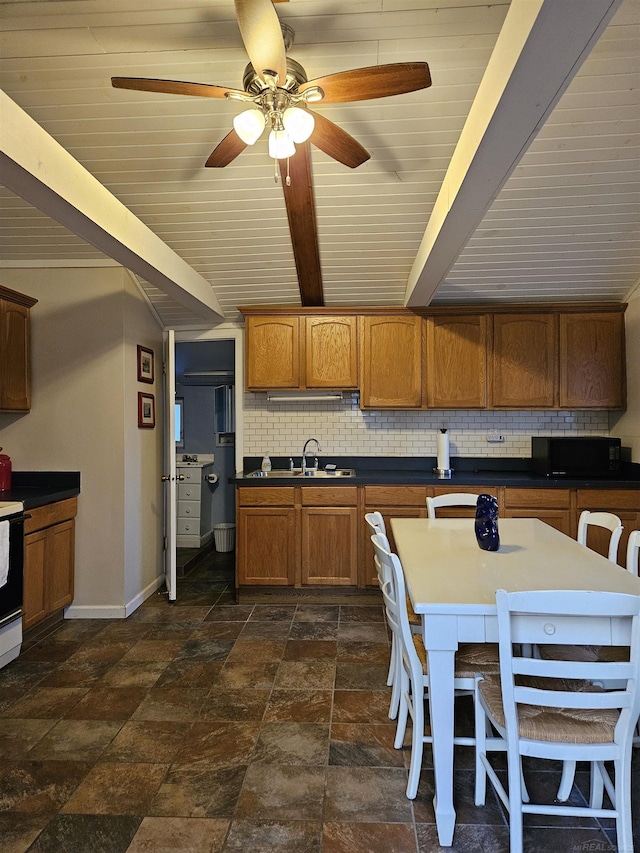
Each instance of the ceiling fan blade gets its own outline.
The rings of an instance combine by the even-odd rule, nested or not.
[[[247,146],[240,138],[234,130],[231,130],[221,141],[213,151],[205,163],[205,167],[225,167],[244,151]]]
[[[318,240],[315,204],[309,142],[296,145],[296,154],[290,158],[288,168],[286,159],[279,161],[283,189],[300,291],[302,306],[324,306],[324,300]],[[290,176],[290,187],[286,184],[287,170]]]
[[[355,168],[370,159],[370,154],[359,142],[337,125],[318,113],[314,112],[315,125],[309,141],[329,156],[351,168]]]
[[[256,73],[263,80],[263,70],[270,70],[276,73],[282,86],[286,79],[286,60],[284,42],[279,19],[271,0],[235,0],[235,7],[241,36],[251,63]]]
[[[414,91],[431,86],[431,79],[428,64],[420,61],[420,63],[397,63],[345,71],[308,81],[298,88],[301,93],[312,86],[319,86],[324,92],[322,103],[350,102],[385,97]]]
[[[217,98],[224,98],[227,92],[245,94],[236,89],[209,84],[145,78],[111,77],[112,86],[116,88],[172,94]]]

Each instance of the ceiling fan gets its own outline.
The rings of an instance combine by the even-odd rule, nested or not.
[[[369,160],[370,155],[359,142],[333,122],[308,107],[317,103],[340,103],[371,99],[406,93],[429,87],[432,81],[426,62],[405,62],[355,69],[308,80],[304,68],[285,54],[293,42],[293,29],[280,21],[271,0],[234,0],[240,33],[250,61],[243,75],[243,90],[210,84],[144,78],[112,77],[112,85],[116,88],[225,99],[244,103],[248,108],[233,119],[233,128],[214,149],[205,163],[205,167],[225,167],[269,129],[269,153],[279,165],[301,296],[302,305],[324,305],[319,253],[309,143],[344,165],[354,168]]]

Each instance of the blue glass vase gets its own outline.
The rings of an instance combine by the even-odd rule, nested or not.
[[[486,494],[481,494],[478,498],[476,507],[475,528],[475,532],[478,544],[481,549],[489,551],[498,551],[500,544],[498,526],[498,508],[497,499],[493,496]]]

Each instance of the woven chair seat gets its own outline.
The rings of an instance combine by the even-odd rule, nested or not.
[[[589,645],[566,646],[562,645],[545,645],[537,646],[541,657],[548,660],[573,660],[583,662],[617,662],[629,660],[628,647]]]
[[[474,678],[477,672],[489,676],[499,674],[499,654],[497,644],[469,643],[460,645],[455,657],[455,678]],[[425,675],[428,673],[427,664],[427,655],[421,635],[413,635],[413,642]]]
[[[421,625],[422,620],[420,616],[414,612],[412,603],[409,596],[407,594],[406,599],[406,603],[408,618],[410,625]]]
[[[613,743],[615,726],[619,716],[618,709],[583,709],[543,708],[537,706],[520,704],[518,708],[519,734],[521,738],[549,742],[572,743]],[[499,677],[491,676],[479,683],[479,689],[493,717],[500,726],[504,727],[505,723],[500,681]],[[554,679],[559,689],[585,691],[600,690],[583,681],[561,681]],[[540,688],[548,686],[550,679],[527,678],[522,680],[523,685]]]

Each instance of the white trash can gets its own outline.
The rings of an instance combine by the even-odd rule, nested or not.
[[[235,543],[235,523],[219,523],[213,525],[214,538],[216,551],[221,552],[228,552],[233,551]]]

